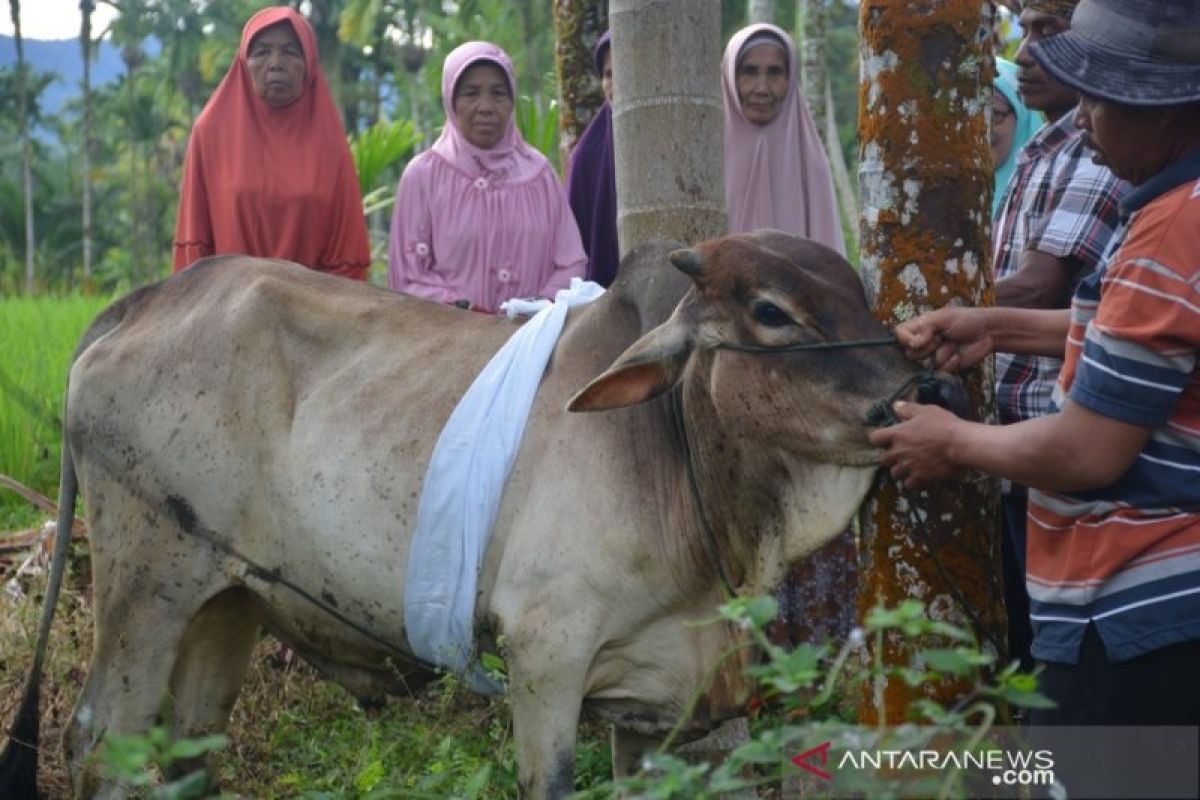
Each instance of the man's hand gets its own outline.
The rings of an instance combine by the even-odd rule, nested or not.
[[[871,443],[886,450],[880,460],[882,465],[889,468],[890,474],[907,489],[920,489],[936,482],[958,477],[962,468],[952,458],[953,431],[960,420],[953,414],[939,407],[901,401],[893,405],[900,422],[895,425],[870,432]]]
[[[932,355],[935,368],[949,372],[956,372],[973,366],[993,352],[993,341],[986,324],[986,309],[959,307],[945,307],[927,313],[897,326],[894,333],[910,359],[923,360]]]

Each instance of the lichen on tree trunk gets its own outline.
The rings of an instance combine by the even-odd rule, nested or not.
[[[860,99],[860,179],[862,275],[876,315],[889,326],[929,309],[950,304],[991,305],[989,250],[991,166],[986,115],[993,69],[991,33],[996,9],[988,0],[863,0],[860,9],[861,72]],[[877,493],[864,509],[862,609],[881,602],[891,607],[908,598],[922,600],[934,618],[974,629],[986,646],[1002,645],[1004,626],[999,558],[999,487],[993,479],[947,484],[926,492],[902,492],[881,473]],[[890,723],[905,718],[915,690],[894,679],[864,701],[865,720],[875,721],[881,712]],[[981,419],[991,418],[993,379],[990,365],[964,375],[974,412]],[[925,694],[946,704],[958,699],[968,687],[948,682],[924,688]],[[884,663],[907,663],[908,654],[895,639],[885,645]]]
[[[608,27],[607,0],[554,0],[553,12],[556,36],[555,63],[559,87],[560,162],[565,172],[571,150],[604,102],[599,79],[594,70],[592,53],[596,43]]]

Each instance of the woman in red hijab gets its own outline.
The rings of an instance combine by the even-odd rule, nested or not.
[[[236,60],[195,123],[186,156],[174,248],[174,270],[179,271],[200,258],[215,254],[239,253],[294,261],[320,271],[365,281],[371,258],[359,187],[340,117],[319,67],[315,35],[306,19],[290,7],[273,7],[259,11],[245,24]]]

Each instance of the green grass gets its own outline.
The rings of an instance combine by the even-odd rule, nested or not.
[[[217,757],[222,788],[240,796],[276,800],[297,797],[313,800],[351,798],[355,800],[475,798],[490,800],[513,800],[516,796],[516,761],[508,703],[502,699],[489,700],[471,694],[454,678],[446,678],[413,698],[391,698],[384,709],[363,713],[342,689],[321,680],[305,666],[283,673],[264,667],[265,661],[257,657],[230,727],[231,748]],[[583,725],[576,753],[578,787],[595,786],[611,774],[606,727],[593,722]]]
[[[100,310],[110,302],[110,297],[66,297],[0,298],[0,472],[53,498],[57,490],[59,457],[61,404],[70,358],[83,331]],[[29,526],[38,515],[25,501],[7,490],[0,490],[0,531]]]

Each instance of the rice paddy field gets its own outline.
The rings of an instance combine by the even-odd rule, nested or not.
[[[113,299],[75,295],[64,297],[0,297],[0,473],[53,498],[57,490],[60,438],[61,405],[69,363],[79,338],[94,317]],[[28,502],[8,490],[0,488],[0,533],[29,525],[39,516]]]

